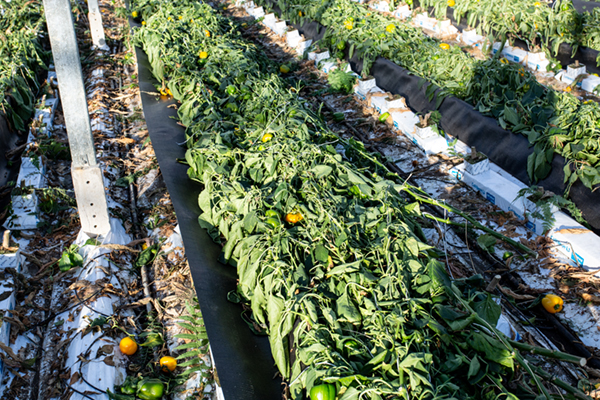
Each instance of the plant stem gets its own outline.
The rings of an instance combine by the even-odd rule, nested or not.
[[[589,396],[565,382],[553,376],[549,373],[540,368],[535,366],[530,367],[541,377],[547,381],[550,382],[563,389],[574,396],[579,399],[586,400],[590,400]]]
[[[572,363],[583,367],[587,363],[585,358],[554,350],[547,349],[508,339],[509,343],[514,347],[521,350],[527,351],[533,354],[541,355],[546,357],[558,359],[558,360]]]
[[[440,207],[450,212],[458,215],[470,222],[474,228],[482,230],[491,235],[503,241],[520,250],[537,258],[537,253],[528,247],[505,236],[483,225],[467,214],[447,204],[438,201],[430,197],[425,193],[422,195],[414,193],[407,186],[404,190],[410,195],[418,201]],[[456,225],[465,226],[461,224],[452,223],[448,220],[440,220],[438,221]],[[433,216],[425,215],[429,218]]]

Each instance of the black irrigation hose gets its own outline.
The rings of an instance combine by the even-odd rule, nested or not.
[[[82,372],[83,361],[80,359],[78,359],[79,363],[80,363],[79,368],[79,373],[80,379],[88,385],[101,393],[104,393],[105,391],[97,387],[90,383],[84,378],[84,374]],[[104,337],[103,333],[102,335],[100,335],[89,345],[88,350],[84,353],[84,357],[86,357],[90,355],[92,347],[100,338]]]
[[[86,304],[82,304],[86,307],[92,311],[105,317],[110,317],[113,315],[109,315],[96,310],[90,306]],[[81,304],[88,300],[81,300],[79,297],[77,290],[75,290],[75,295],[78,301],[80,302],[77,304]],[[103,290],[101,289],[97,291],[100,292]]]
[[[547,313],[547,318],[552,324],[554,329],[558,330],[561,335],[564,336],[571,346],[573,346],[580,354],[582,356],[586,358],[589,366],[596,369],[600,369],[600,360],[593,355],[583,343],[566,328],[562,324],[555,315]]]
[[[84,393],[79,391],[71,386],[67,381],[66,379],[63,379],[63,382],[65,386],[74,392],[88,399],[92,400],[96,400],[96,398],[91,397],[88,395]],[[103,391],[99,391],[102,393],[103,393]]]
[[[73,305],[72,306],[58,312],[56,312],[52,313],[49,317],[38,323],[33,325],[27,330],[24,332],[28,332],[32,329],[39,326],[44,325],[45,325],[53,319],[58,315],[71,310],[77,307],[90,299],[95,296],[103,290],[101,289],[98,290],[86,298]]]

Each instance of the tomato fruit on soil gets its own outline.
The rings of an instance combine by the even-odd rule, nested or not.
[[[165,371],[167,370],[172,372],[176,369],[177,365],[177,363],[176,359],[170,356],[165,356],[160,359],[159,363],[162,370]]]
[[[556,295],[552,294],[547,294],[541,301],[542,305],[546,311],[553,314],[559,312],[563,309],[563,299],[560,297]]]
[[[127,355],[130,356],[136,353],[138,346],[136,342],[128,336],[126,336],[120,341],[119,346],[120,349],[122,353]]]

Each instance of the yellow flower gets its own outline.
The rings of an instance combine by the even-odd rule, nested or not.
[[[132,15],[133,18],[136,18],[138,15],[137,11],[133,11],[131,15]]]
[[[539,7],[541,6],[541,2],[536,2],[535,1],[534,6]]]
[[[206,30],[204,30],[205,35],[206,37],[210,37],[211,35],[210,31]]]
[[[565,91],[570,92],[571,92],[572,89],[571,86],[567,86],[565,90]]]
[[[142,21],[141,23],[144,27],[146,25],[146,21]]]
[[[395,25],[394,24],[390,24],[386,27],[386,31],[389,33],[390,33],[394,32],[395,28]]]
[[[190,23],[193,23],[195,21],[192,19],[191,18]]]
[[[508,60],[504,59],[506,58],[502,58],[501,57],[500,62],[504,64],[508,64]]]
[[[447,3],[449,7],[454,7],[455,5],[455,0],[448,0]]]
[[[183,19],[183,16],[179,16],[178,19],[181,20]]]
[[[208,53],[204,51],[201,51],[199,54],[199,58],[202,59],[206,59],[208,57]]]
[[[440,43],[439,47],[444,50],[448,50],[450,49],[450,45],[446,43]]]
[[[168,19],[167,17],[168,21],[173,21],[172,17],[168,17]]]
[[[298,15],[301,16],[303,15],[301,10],[300,12],[299,10]]]

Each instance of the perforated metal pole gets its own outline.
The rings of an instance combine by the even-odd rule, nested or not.
[[[60,97],[62,105],[72,158],[72,176],[81,223],[83,231],[91,236],[104,235],[110,231],[110,226],[105,192],[102,173],[97,164],[80,61],[70,4],[70,0],[44,0],[44,8],[57,77]]]
[[[102,18],[98,3],[98,0],[88,0],[88,16],[92,38],[93,44],[96,48],[103,50],[110,50],[106,44],[105,36],[103,27]]]

